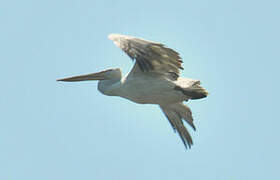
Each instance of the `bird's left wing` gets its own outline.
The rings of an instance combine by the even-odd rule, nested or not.
[[[177,79],[179,75],[181,69],[183,70],[182,66],[182,62],[181,58],[177,52],[171,49],[164,46],[163,44],[142,39],[130,36],[123,35],[117,34],[111,34],[107,37],[112,40],[116,46],[120,47],[131,59],[136,60],[135,64],[133,68],[129,74],[142,73],[146,73],[150,72],[173,77],[175,79]]]
[[[176,104],[171,104],[163,106],[160,106],[160,107],[165,115],[169,121],[174,130],[178,132],[186,148],[192,148],[190,147],[194,144],[193,143],[192,139],[188,131],[184,125],[183,120],[185,120],[194,130],[196,129],[193,123],[193,119],[192,114],[190,108],[185,105],[182,103],[174,103]]]

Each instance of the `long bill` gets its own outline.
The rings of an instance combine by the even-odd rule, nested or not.
[[[58,81],[73,82],[82,81],[97,80],[103,80],[107,79],[105,77],[105,73],[103,70],[102,72],[94,73],[83,75],[75,76],[66,78],[58,79],[56,80]]]

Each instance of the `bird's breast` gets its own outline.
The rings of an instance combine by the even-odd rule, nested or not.
[[[118,96],[125,98],[137,103],[144,104],[162,104],[171,103],[175,102],[182,101],[184,97],[180,92],[174,90],[174,85],[172,81],[164,80],[164,79],[142,78],[136,78],[134,79],[126,80],[120,87],[119,91],[118,92]]]

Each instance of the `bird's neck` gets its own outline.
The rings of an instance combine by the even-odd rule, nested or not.
[[[121,85],[121,77],[117,77],[119,78],[115,78],[107,80],[100,80],[98,83],[98,89],[102,94],[110,96],[116,96],[117,94],[117,90]]]

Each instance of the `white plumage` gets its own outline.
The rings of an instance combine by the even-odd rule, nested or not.
[[[191,111],[187,106],[183,104],[183,101],[187,101],[190,99],[200,99],[206,97],[208,94],[205,89],[200,86],[200,81],[187,78],[179,77],[182,62],[181,58],[177,52],[164,46],[163,44],[129,36],[117,34],[111,34],[107,37],[112,40],[116,46],[120,47],[131,59],[135,60],[134,66],[127,76],[123,77],[120,68],[106,70],[101,72],[60,79],[57,81],[65,81],[69,82],[91,80],[99,80],[98,85],[98,90],[105,95],[112,96],[119,96],[141,104],[158,104],[166,116],[174,130],[178,132],[186,148],[190,148],[193,143],[191,137],[183,123],[184,119],[195,131],[195,128]]]

